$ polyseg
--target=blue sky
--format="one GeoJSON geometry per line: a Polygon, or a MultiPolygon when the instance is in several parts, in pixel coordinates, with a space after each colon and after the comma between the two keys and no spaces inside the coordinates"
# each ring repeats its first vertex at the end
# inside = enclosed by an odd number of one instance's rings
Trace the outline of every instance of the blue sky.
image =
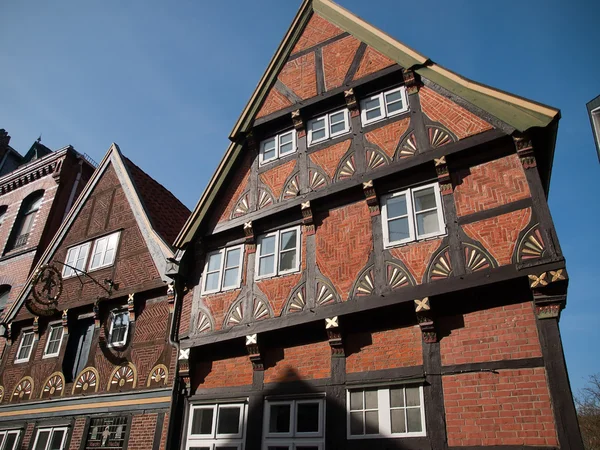
{"type": "MultiPolygon", "coordinates": [[[[23,154],[41,133],[43,143],[54,149],[70,144],[99,161],[114,140],[120,149],[192,209],[227,147],[227,136],[295,14],[301,0],[160,1],[144,0],[91,2],[71,0],[57,2],[5,0],[0,3],[0,93],[0,126],[12,135],[11,145],[23,154]]],[[[549,203],[567,259],[571,279],[567,309],[562,313],[561,328],[573,389],[581,388],[588,374],[600,372],[600,357],[596,346],[600,340],[600,296],[595,285],[600,267],[598,260],[600,246],[596,231],[600,217],[597,195],[600,169],[584,104],[600,93],[600,27],[596,26],[600,11],[600,2],[541,0],[491,2],[483,1],[428,1],[425,10],[419,4],[394,0],[338,0],[340,4],[433,60],[470,78],[562,109],[549,203]]]]}

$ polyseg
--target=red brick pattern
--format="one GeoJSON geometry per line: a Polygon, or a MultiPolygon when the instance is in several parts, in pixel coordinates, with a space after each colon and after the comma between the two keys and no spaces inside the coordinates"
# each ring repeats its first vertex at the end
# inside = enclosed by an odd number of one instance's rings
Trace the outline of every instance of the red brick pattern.
{"type": "Polygon", "coordinates": [[[408,118],[383,126],[365,134],[367,140],[381,149],[391,158],[393,158],[401,138],[407,130],[410,124],[410,118],[408,118]]]}
{"type": "Polygon", "coordinates": [[[225,191],[220,199],[215,216],[219,217],[218,222],[220,223],[229,220],[233,209],[239,200],[242,194],[247,187],[251,170],[252,158],[251,154],[248,150],[244,155],[243,159],[232,180],[228,182],[225,191]]]}
{"type": "Polygon", "coordinates": [[[500,265],[510,264],[519,233],[527,226],[530,221],[531,215],[531,208],[516,211],[469,224],[464,225],[463,229],[468,236],[475,240],[479,240],[500,265]]]}
{"type": "MultiPolygon", "coordinates": [[[[274,364],[268,364],[264,374],[264,382],[267,383],[318,379],[330,377],[331,369],[331,352],[329,344],[326,341],[292,347],[283,348],[283,359],[274,362],[274,364]]],[[[271,362],[273,358],[273,352],[267,350],[266,360],[271,362]]]]}
{"type": "Polygon", "coordinates": [[[364,54],[358,69],[353,79],[356,80],[395,64],[393,60],[382,54],[368,45],[364,54]]]}
{"type": "Polygon", "coordinates": [[[336,36],[342,34],[342,30],[317,14],[315,12],[308,22],[303,32],[292,51],[292,54],[316,45],[328,39],[336,36]]]}
{"type": "Polygon", "coordinates": [[[166,413],[164,417],[163,426],[161,437],[161,441],[159,449],[162,450],[166,450],[166,444],[168,431],[169,423],[169,413],[166,413]]]}
{"type": "Polygon", "coordinates": [[[535,446],[558,446],[549,392],[547,386],[546,374],[543,368],[514,370],[500,370],[499,374],[483,373],[443,376],[444,398],[448,439],[448,446],[530,445],[535,446]]]}
{"type": "Polygon", "coordinates": [[[348,139],[331,146],[310,154],[309,157],[313,163],[321,167],[332,180],[334,176],[339,163],[344,154],[345,155],[351,144],[352,140],[348,139]]]}
{"type": "MultiPolygon", "coordinates": [[[[193,296],[194,290],[192,289],[185,294],[182,300],[181,309],[181,321],[179,327],[179,334],[184,335],[190,331],[191,313],[193,302],[193,296]]],[[[200,286],[196,286],[194,289],[200,289],[200,286]]]]}
{"type": "Polygon", "coordinates": [[[199,364],[199,372],[207,373],[200,385],[199,388],[213,388],[252,385],[253,371],[252,365],[247,356],[241,356],[222,360],[216,360],[209,362],[203,362],[199,364]]]}
{"type": "Polygon", "coordinates": [[[493,128],[490,124],[445,97],[426,87],[422,87],[419,91],[420,100],[423,112],[433,121],[439,122],[452,131],[460,140],[493,128]]]}
{"type": "Polygon", "coordinates": [[[25,430],[23,439],[21,443],[21,450],[24,450],[29,449],[29,445],[31,441],[33,434],[35,423],[28,423],[27,426],[26,430],[25,430]]]}
{"type": "MultiPolygon", "coordinates": [[[[214,320],[215,329],[218,330],[222,328],[225,317],[231,306],[239,294],[241,289],[236,289],[224,293],[209,295],[204,297],[205,303],[208,307],[214,320]]],[[[196,289],[200,289],[199,285],[196,289]]]]}
{"type": "Polygon", "coordinates": [[[297,285],[302,274],[298,273],[269,279],[256,282],[256,286],[263,292],[269,301],[273,310],[275,316],[279,316],[292,289],[297,285]]]}
{"type": "Polygon", "coordinates": [[[485,210],[526,198],[530,197],[530,192],[527,180],[522,165],[518,156],[514,154],[470,168],[467,174],[462,177],[454,192],[454,196],[456,204],[457,215],[462,216],[485,210]]]}
{"type": "Polygon", "coordinates": [[[287,87],[293,91],[296,95],[302,99],[306,99],[311,98],[317,95],[315,57],[315,53],[310,53],[287,62],[281,71],[278,76],[279,80],[287,87]]]}
{"type": "Polygon", "coordinates": [[[272,87],[269,92],[261,107],[261,108],[257,114],[257,119],[268,115],[280,110],[293,104],[288,98],[278,91],[276,87],[272,87]]]}
{"type": "Polygon", "coordinates": [[[441,243],[441,239],[418,242],[390,249],[390,253],[396,258],[400,260],[404,263],[419,285],[422,281],[426,270],[432,255],[441,243]]]}
{"type": "MultiPolygon", "coordinates": [[[[141,388],[146,386],[146,385],[150,372],[157,362],[164,349],[164,344],[159,343],[154,345],[139,345],[131,350],[131,358],[133,363],[136,367],[137,375],[136,385],[141,388]]],[[[136,330],[136,337],[138,342],[142,342],[137,333],[137,328],[136,330]]],[[[162,336],[167,336],[164,332],[162,336]]]]}
{"type": "Polygon", "coordinates": [[[157,413],[152,413],[150,414],[134,415],[132,419],[131,427],[128,444],[127,445],[128,450],[146,450],[151,449],[153,445],[157,419],[157,413]]]}
{"type": "Polygon", "coordinates": [[[542,356],[533,307],[530,302],[526,302],[477,311],[463,315],[464,327],[456,329],[452,329],[450,335],[442,339],[440,345],[442,365],[450,365],[536,357],[542,356]]]}
{"type": "Polygon", "coordinates": [[[319,270],[331,281],[343,300],[348,299],[353,285],[359,273],[366,264],[373,246],[371,219],[366,201],[352,204],[328,211],[329,215],[323,219],[322,224],[316,229],[316,260],[319,270]]]}
{"type": "Polygon", "coordinates": [[[83,434],[85,426],[86,421],[86,417],[79,417],[75,419],[75,423],[73,427],[69,449],[70,450],[79,450],[81,446],[81,442],[83,438],[83,434]]]}
{"type": "Polygon", "coordinates": [[[348,334],[346,347],[350,353],[346,360],[346,369],[348,373],[362,372],[420,365],[423,363],[422,356],[422,341],[421,332],[418,326],[412,326],[375,332],[354,333],[348,334]]]}
{"type": "Polygon", "coordinates": [[[275,167],[265,172],[260,175],[261,181],[268,186],[276,199],[279,198],[285,182],[295,168],[296,161],[292,160],[284,164],[275,167]]]}
{"type": "Polygon", "coordinates": [[[343,84],[344,80],[361,42],[352,36],[348,36],[322,48],[324,76],[326,90],[330,90],[339,87],[343,84]]]}

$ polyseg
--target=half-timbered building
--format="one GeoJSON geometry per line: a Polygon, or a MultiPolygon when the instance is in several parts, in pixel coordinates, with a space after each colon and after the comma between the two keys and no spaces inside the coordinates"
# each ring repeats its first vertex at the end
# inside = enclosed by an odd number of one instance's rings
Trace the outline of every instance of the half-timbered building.
{"type": "Polygon", "coordinates": [[[326,449],[379,448],[424,449],[467,448],[582,448],[557,323],[566,298],[568,276],[547,202],[559,110],[471,81],[442,67],[328,0],[305,0],[230,136],[231,144],[175,244],[180,250],[169,274],[175,278],[179,344],[176,416],[181,428],[173,433],[173,449],[326,449]]]}
{"type": "Polygon", "coordinates": [[[189,210],[168,191],[122,154],[114,143],[86,186],[46,250],[18,299],[8,310],[5,318],[8,344],[0,365],[0,450],[127,449],[156,450],[165,449],[176,355],[170,334],[173,296],[165,275],[167,259],[173,256],[171,244],[189,214],[189,210]]]}

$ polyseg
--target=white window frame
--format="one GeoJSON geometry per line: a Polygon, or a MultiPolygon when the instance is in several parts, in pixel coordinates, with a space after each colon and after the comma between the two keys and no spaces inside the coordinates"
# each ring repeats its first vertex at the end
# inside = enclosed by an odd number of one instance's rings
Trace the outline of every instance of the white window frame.
{"type": "Polygon", "coordinates": [[[20,436],[21,432],[21,430],[17,429],[18,430],[12,429],[13,430],[8,429],[10,430],[1,430],[0,433],[0,450],[17,450],[19,443],[20,436]],[[16,438],[12,447],[13,448],[7,448],[6,445],[6,440],[9,435],[16,435],[16,438]]]}
{"type": "Polygon", "coordinates": [[[221,402],[223,403],[200,404],[191,404],[188,410],[188,421],[185,450],[197,447],[206,447],[212,450],[217,449],[222,446],[231,447],[236,447],[240,450],[243,448],[246,434],[247,412],[248,414],[247,402],[221,402]],[[239,434],[218,434],[218,416],[221,409],[233,408],[235,407],[240,408],[239,434]],[[193,416],[194,411],[200,409],[213,410],[211,433],[207,434],[198,434],[192,435],[193,416]]]}
{"type": "Polygon", "coordinates": [[[62,426],[56,427],[49,427],[37,428],[36,433],[35,439],[32,448],[31,446],[32,450],[36,448],[40,432],[45,431],[50,431],[49,439],[48,439],[46,447],[44,450],[48,449],[54,435],[55,431],[64,431],[63,438],[61,443],[60,450],[65,450],[65,445],[67,440],[68,434],[68,427],[62,426]]]}
{"type": "Polygon", "coordinates": [[[109,330],[108,338],[107,340],[109,348],[118,347],[123,347],[127,341],[131,323],[129,319],[129,312],[125,309],[116,309],[111,312],[111,322],[109,330]],[[127,324],[123,340],[115,342],[112,342],[112,334],[116,317],[118,315],[125,315],[127,318],[127,324]]]}
{"type": "MultiPolygon", "coordinates": [[[[422,437],[427,435],[425,416],[425,410],[423,390],[423,385],[416,386],[409,384],[387,384],[383,385],[357,386],[346,390],[346,398],[347,439],[355,440],[356,439],[371,439],[384,437],[387,438],[399,438],[422,437]],[[391,413],[392,409],[402,409],[396,407],[390,408],[390,389],[401,387],[404,389],[418,387],[420,396],[420,411],[422,430],[421,432],[391,433],[391,413]],[[365,391],[363,390],[377,389],[378,399],[378,405],[377,409],[378,413],[379,434],[367,434],[355,435],[351,434],[351,422],[350,395],[351,391],[365,391]]],[[[414,409],[415,407],[409,407],[414,409]]]]}
{"type": "Polygon", "coordinates": [[[16,354],[14,363],[19,363],[28,362],[30,359],[32,351],[36,341],[34,332],[32,328],[23,330],[20,343],[16,354]],[[27,356],[23,358],[17,359],[22,349],[24,341],[25,335],[31,335],[33,336],[31,344],[27,356]]]}
{"type": "Polygon", "coordinates": [[[96,239],[94,243],[93,249],[89,258],[89,266],[88,270],[90,271],[108,267],[113,265],[115,261],[120,239],[120,231],[113,233],[109,234],[96,239]],[[93,261],[96,254],[99,243],[105,239],[107,240],[107,245],[104,251],[100,260],[102,261],[106,255],[109,247],[108,246],[112,239],[115,239],[113,256],[111,260],[107,262],[101,263],[97,266],[93,266],[93,261]]]}
{"type": "Polygon", "coordinates": [[[52,358],[53,357],[57,357],[60,353],[63,337],[64,339],[64,328],[61,322],[53,322],[48,324],[47,335],[46,343],[42,359],[52,358]],[[50,339],[52,334],[52,330],[56,328],[61,330],[59,342],[57,350],[55,353],[48,353],[48,349],[50,345],[51,340],[50,339]]]}
{"type": "Polygon", "coordinates": [[[405,86],[400,87],[385,91],[379,93],[365,98],[360,101],[361,119],[363,126],[383,120],[406,112],[409,110],[409,106],[405,86]],[[403,107],[399,111],[389,112],[388,108],[389,104],[386,100],[386,96],[400,91],[403,107]],[[379,100],[379,106],[380,116],[370,119],[367,118],[367,112],[366,103],[370,100],[376,99],[377,97],[379,100]]]}
{"type": "Polygon", "coordinates": [[[296,130],[292,129],[278,134],[264,140],[260,142],[259,163],[260,166],[265,165],[271,162],[286,156],[293,154],[297,152],[297,139],[296,130]],[[288,134],[292,134],[292,150],[286,153],[282,154],[280,150],[281,144],[281,139],[288,134]],[[264,147],[267,142],[275,139],[275,156],[268,159],[264,159],[264,147]]]}
{"type": "MultiPolygon", "coordinates": [[[[244,258],[244,244],[224,248],[206,254],[204,271],[202,277],[202,285],[201,294],[205,295],[219,292],[223,292],[240,288],[241,284],[244,258]],[[224,287],[223,284],[225,280],[225,265],[228,253],[240,249],[240,255],[238,263],[239,273],[236,284],[232,286],[224,287]],[[217,289],[206,289],[208,270],[210,257],[217,254],[221,254],[220,266],[218,271],[219,275],[219,281],[217,289]]],[[[213,271],[210,273],[214,273],[217,271],[213,271]]]]}
{"type": "Polygon", "coordinates": [[[82,244],[69,248],[67,254],[65,263],[71,265],[69,266],[77,267],[77,261],[83,259],[83,267],[80,269],[74,269],[63,264],[63,268],[62,273],[63,278],[68,278],[85,272],[88,263],[89,251],[91,246],[91,242],[87,242],[82,244]],[[77,251],[77,256],[73,260],[73,264],[69,263],[70,259],[69,256],[77,251]],[[85,253],[85,257],[81,258],[82,251],[86,252],[85,253]]]}
{"type": "MultiPolygon", "coordinates": [[[[301,230],[300,226],[297,226],[280,230],[279,230],[262,235],[258,238],[255,255],[255,279],[257,280],[264,279],[286,274],[298,272],[300,270],[301,260],[301,230]],[[281,233],[296,230],[296,260],[293,268],[286,270],[280,270],[280,257],[281,253],[280,244],[280,239],[281,233]],[[267,274],[259,275],[262,242],[264,239],[275,235],[275,251],[274,272],[269,273],[267,274]]],[[[262,255],[263,257],[268,255],[262,255]]]]}
{"type": "Polygon", "coordinates": [[[328,140],[341,135],[347,134],[351,130],[350,122],[350,118],[349,111],[346,107],[345,109],[338,110],[313,119],[309,121],[307,125],[308,135],[307,137],[309,146],[328,140]],[[331,117],[341,112],[345,113],[344,114],[344,122],[345,126],[344,129],[338,132],[334,133],[331,132],[331,117]],[[313,134],[312,125],[320,120],[324,120],[325,131],[325,135],[323,138],[315,140],[312,137],[313,134]]]}
{"type": "MultiPolygon", "coordinates": [[[[386,248],[418,240],[426,239],[443,235],[446,233],[446,227],[443,210],[443,205],[438,182],[426,185],[395,192],[382,196],[381,203],[382,222],[384,246],[386,248]],[[423,234],[419,234],[416,222],[417,213],[414,208],[414,193],[430,188],[433,187],[436,201],[436,206],[438,221],[440,227],[440,231],[423,234]],[[387,200],[391,198],[402,196],[403,194],[406,199],[407,211],[409,230],[409,237],[395,241],[389,241],[389,230],[388,221],[393,219],[388,219],[387,200]]],[[[419,211],[422,213],[427,211],[419,211]]]]}
{"type": "Polygon", "coordinates": [[[297,448],[295,446],[317,446],[320,450],[324,447],[325,433],[325,398],[304,398],[306,399],[282,400],[265,400],[263,427],[263,450],[268,450],[269,446],[282,447],[287,446],[289,450],[297,448]],[[318,404],[318,431],[314,432],[299,432],[296,430],[297,424],[297,415],[298,405],[307,403],[318,404]],[[270,407],[276,405],[290,405],[290,415],[289,432],[284,432],[278,433],[269,431],[271,409],[270,407]]]}

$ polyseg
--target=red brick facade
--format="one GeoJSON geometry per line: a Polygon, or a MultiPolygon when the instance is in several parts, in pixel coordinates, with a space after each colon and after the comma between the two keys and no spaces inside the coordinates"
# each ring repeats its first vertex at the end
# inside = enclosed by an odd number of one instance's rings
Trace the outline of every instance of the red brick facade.
{"type": "Polygon", "coordinates": [[[366,133],[365,137],[367,141],[383,150],[390,158],[394,157],[400,141],[410,124],[410,118],[406,118],[401,120],[379,128],[373,131],[366,133]]]}
{"type": "Polygon", "coordinates": [[[356,80],[395,64],[395,62],[371,47],[367,47],[357,71],[353,79],[356,80]]]}
{"type": "MultiPolygon", "coordinates": [[[[326,342],[315,343],[283,348],[283,359],[274,361],[271,367],[267,367],[265,371],[264,378],[265,383],[278,383],[302,380],[312,380],[326,378],[330,377],[331,367],[331,360],[329,344],[326,342]]],[[[268,352],[265,358],[267,362],[272,362],[273,357],[268,352]]]]}
{"type": "Polygon", "coordinates": [[[314,164],[316,164],[324,170],[327,175],[332,179],[335,175],[338,166],[342,158],[348,150],[352,142],[351,140],[346,140],[319,151],[310,154],[309,157],[314,164]]]}
{"type": "Polygon", "coordinates": [[[344,80],[361,42],[352,36],[349,36],[337,41],[323,47],[323,60],[325,89],[330,90],[336,88],[342,85],[344,80]]]}
{"type": "Polygon", "coordinates": [[[311,17],[304,31],[292,51],[292,54],[304,50],[335,36],[342,34],[342,30],[317,14],[315,12],[311,17]]]}

